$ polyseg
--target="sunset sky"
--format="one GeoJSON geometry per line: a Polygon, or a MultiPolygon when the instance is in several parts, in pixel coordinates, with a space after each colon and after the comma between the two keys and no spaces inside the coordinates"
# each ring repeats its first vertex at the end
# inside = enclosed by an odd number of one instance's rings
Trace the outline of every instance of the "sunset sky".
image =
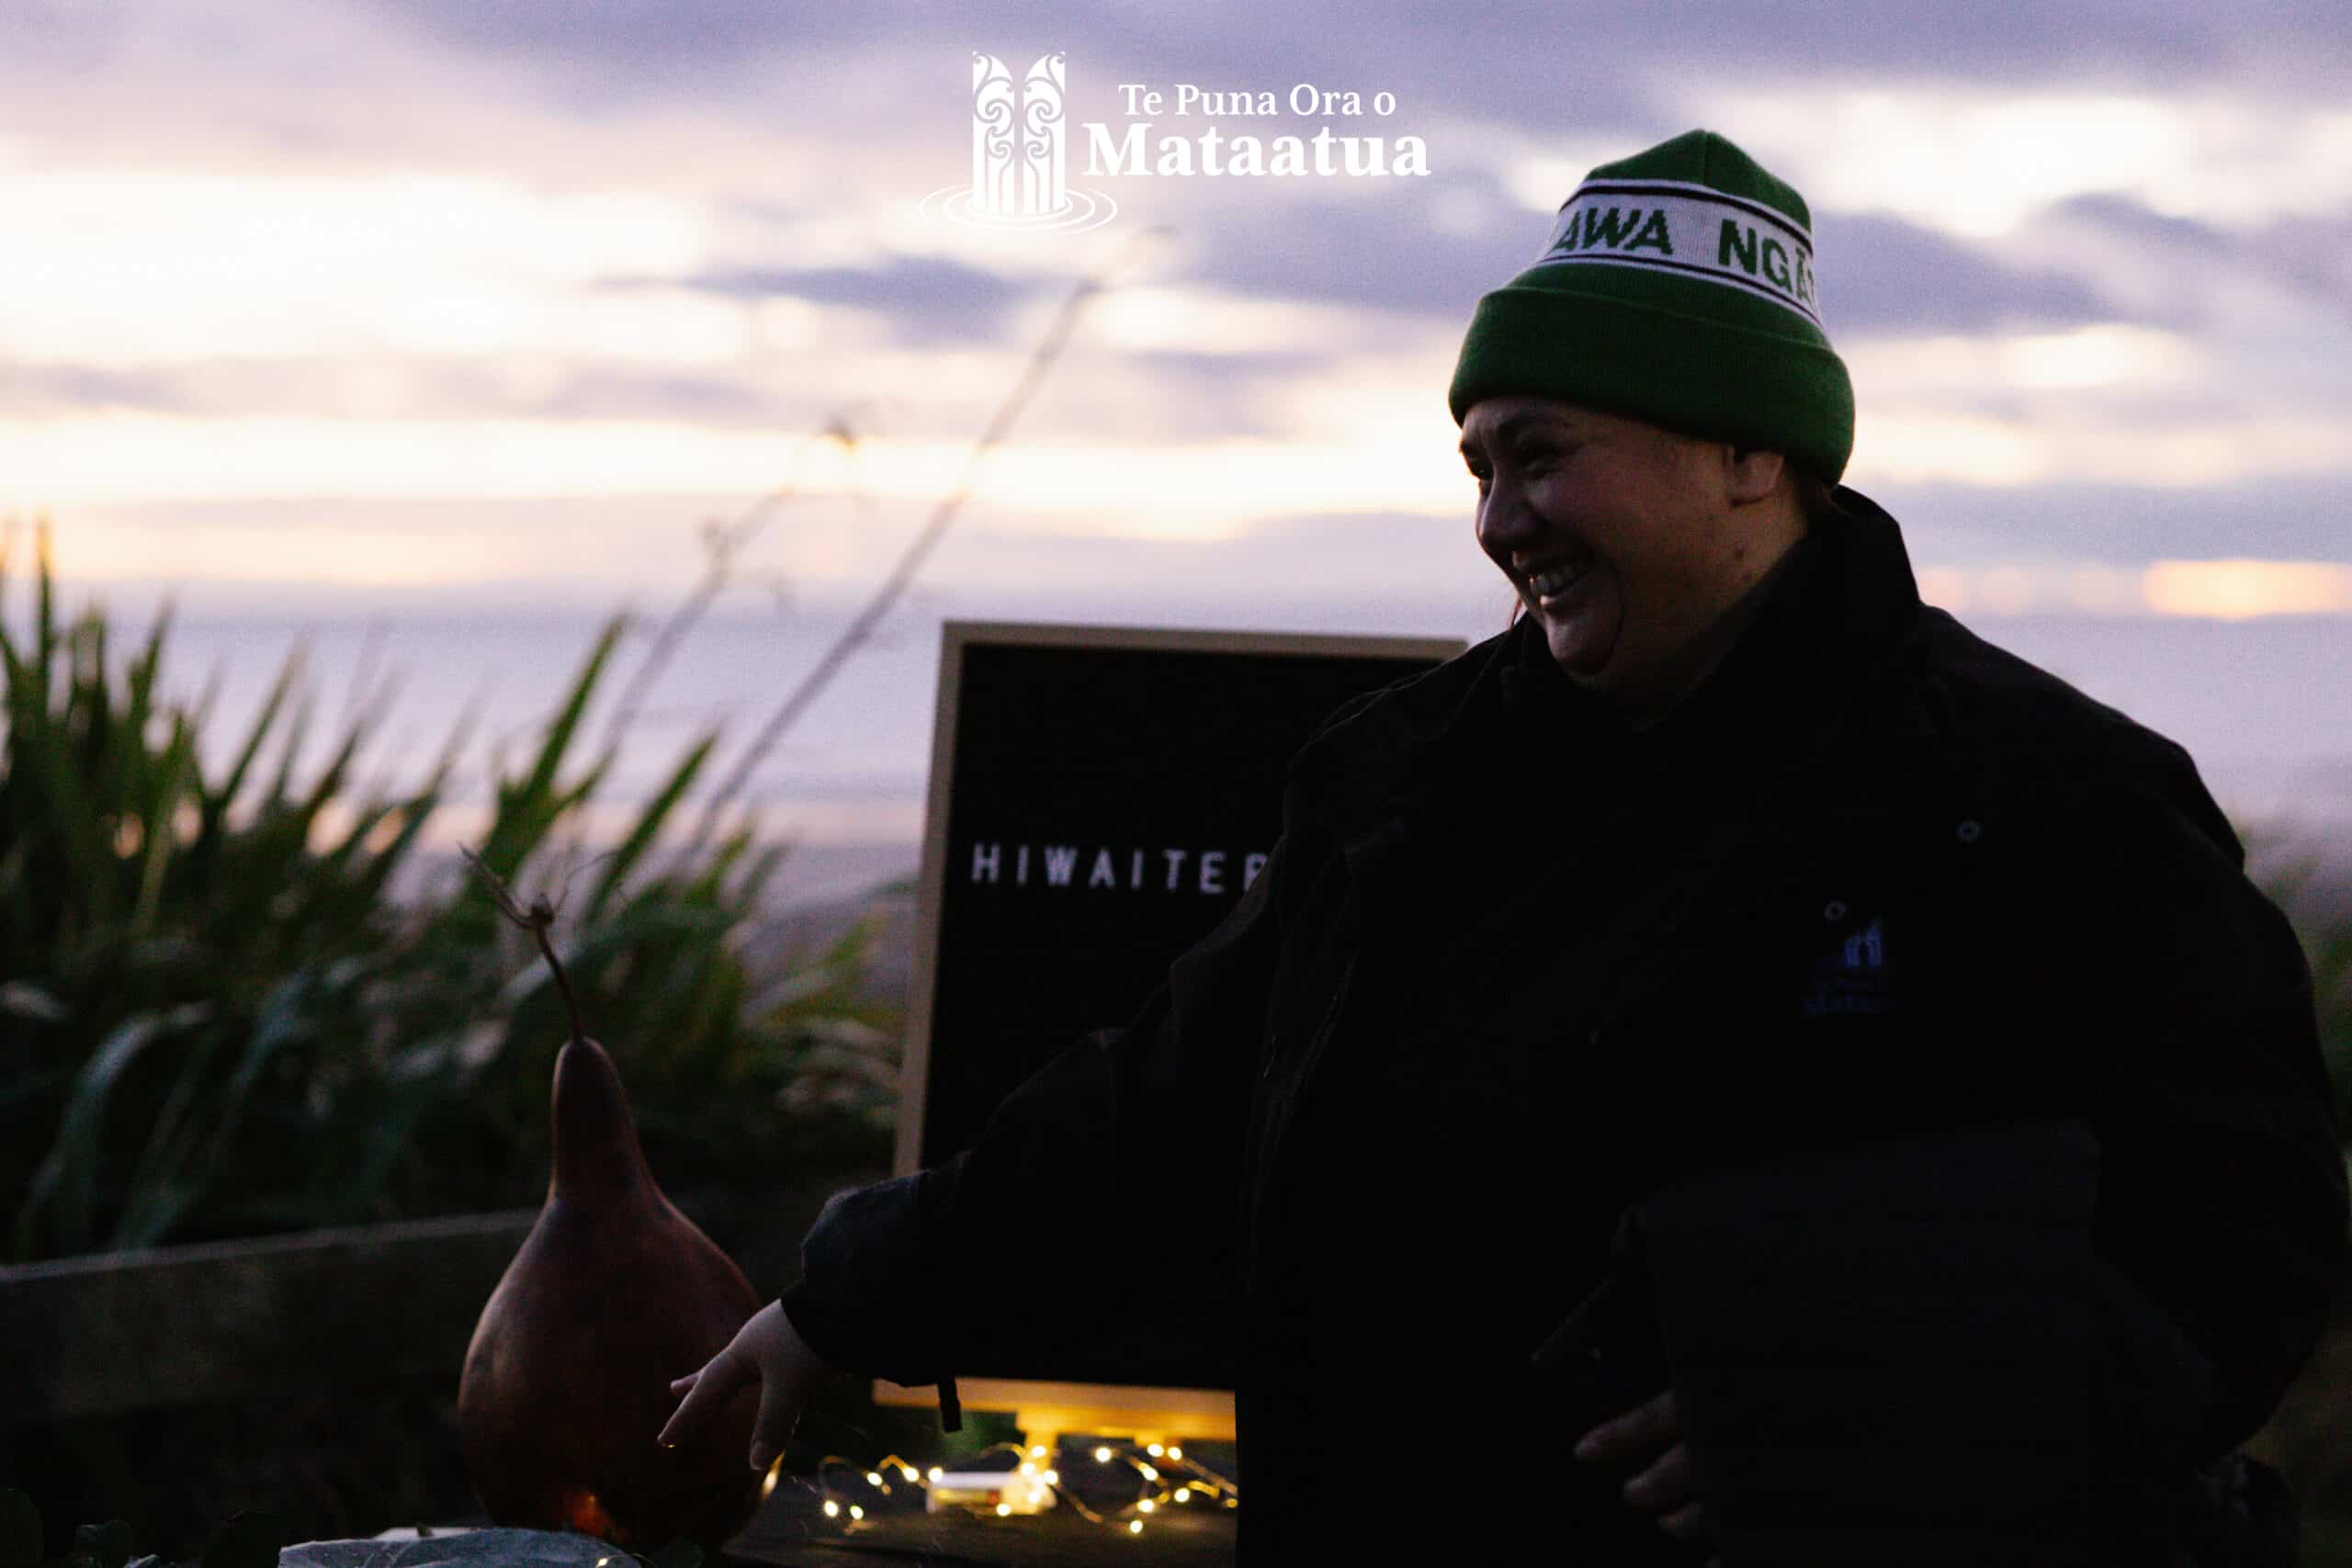
{"type": "MultiPolygon", "coordinates": [[[[920,525],[1074,280],[1100,265],[1113,277],[923,581],[955,612],[986,615],[1001,593],[1056,594],[1147,623],[1163,604],[1351,603],[1403,629],[1491,633],[1508,593],[1469,537],[1472,497],[1442,394],[1471,307],[1540,251],[1555,209],[1588,167],[1701,124],[1730,135],[1811,198],[1824,321],[1854,374],[1860,416],[1849,480],[1900,518],[1928,597],[1987,629],[2004,615],[2328,618],[2352,663],[2352,22],[2340,4],[1769,4],[806,6],[733,0],[0,0],[0,511],[54,517],[61,573],[131,604],[168,581],[191,604],[333,613],[441,604],[590,605],[684,587],[696,571],[695,528],[790,480],[801,492],[746,563],[820,602],[862,596],[920,525]],[[1288,96],[1295,85],[1394,96],[1394,112],[1220,119],[1222,133],[1419,137],[1426,177],[1088,177],[1080,123],[1126,127],[1120,82],[1288,96]],[[924,196],[970,179],[970,55],[1067,58],[1072,183],[1117,204],[1093,231],[1000,234],[926,216],[924,196]],[[861,437],[854,452],[803,438],[844,415],[861,437]]],[[[1208,121],[1160,115],[1150,134],[1197,134],[1208,121]]]]}

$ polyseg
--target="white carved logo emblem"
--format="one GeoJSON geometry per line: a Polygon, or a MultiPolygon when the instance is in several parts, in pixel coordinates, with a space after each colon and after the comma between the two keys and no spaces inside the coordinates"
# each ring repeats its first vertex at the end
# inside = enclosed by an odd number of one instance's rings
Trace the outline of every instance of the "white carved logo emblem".
{"type": "Polygon", "coordinates": [[[972,54],[971,184],[932,192],[922,203],[926,216],[979,227],[1020,231],[1083,231],[1102,226],[1116,214],[1116,203],[1102,193],[1069,187],[1067,183],[1065,56],[1059,51],[1038,57],[1019,83],[997,56],[972,54]]]}

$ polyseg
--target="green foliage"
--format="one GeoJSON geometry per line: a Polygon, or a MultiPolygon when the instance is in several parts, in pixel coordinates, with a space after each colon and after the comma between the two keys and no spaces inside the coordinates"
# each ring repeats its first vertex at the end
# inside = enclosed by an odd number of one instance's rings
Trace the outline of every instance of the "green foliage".
{"type": "MultiPolygon", "coordinates": [[[[2352,1488],[2346,1487],[2347,1408],[2352,1406],[2352,1255],[2315,1352],[2247,1450],[2282,1471],[2302,1510],[2302,1562],[2314,1565],[2352,1564],[2352,1488]]],[[[2344,908],[2345,889],[2326,889],[2317,876],[2323,859],[2290,824],[2233,822],[2259,886],[2290,920],[2311,967],[2320,1042],[2333,1089],[2339,1133],[2352,1139],[2352,908],[2344,908]]]]}
{"type": "Polygon", "coordinates": [[[200,1560],[203,1568],[276,1568],[290,1533],[288,1519],[275,1511],[242,1510],[224,1522],[207,1544],[200,1560]]]}
{"type": "Polygon", "coordinates": [[[128,1560],[132,1547],[131,1529],[125,1521],[115,1519],[103,1524],[76,1526],[74,1556],[92,1560],[102,1568],[121,1568],[128,1560]]]}
{"type": "MultiPolygon", "coordinates": [[[[24,1491],[12,1488],[0,1490],[0,1568],[125,1568],[134,1547],[131,1527],[121,1519],[76,1526],[69,1551],[57,1557],[46,1557],[44,1529],[40,1513],[24,1491]]],[[[208,1554],[209,1568],[249,1568],[223,1559],[217,1562],[208,1554]]],[[[268,1558],[269,1568],[275,1568],[277,1554],[273,1548],[268,1558]]]]}
{"type": "MultiPolygon", "coordinates": [[[[469,723],[464,719],[414,789],[353,801],[356,761],[373,736],[380,704],[356,716],[313,778],[294,777],[311,711],[295,650],[221,777],[208,778],[198,739],[205,711],[158,705],[169,604],[124,671],[107,664],[108,622],[97,606],[60,627],[43,533],[34,625],[21,639],[0,625],[6,704],[0,749],[0,1184],[8,1261],[534,1203],[545,1194],[551,1063],[571,1025],[534,942],[500,918],[487,888],[472,875],[401,903],[389,891],[443,800],[469,723]]],[[[874,928],[860,924],[808,967],[763,989],[737,945],[784,853],[743,826],[654,870],[663,829],[717,746],[717,729],[695,738],[615,848],[575,889],[555,865],[560,838],[609,773],[616,746],[582,765],[570,755],[628,622],[606,623],[520,769],[493,766],[493,813],[478,852],[519,894],[537,882],[560,910],[552,932],[592,1032],[622,1069],[656,1173],[673,1190],[886,1165],[898,1019],[856,996],[874,928]]]]}
{"type": "Polygon", "coordinates": [[[12,1488],[0,1492],[0,1568],[40,1568],[45,1558],[45,1544],[40,1514],[25,1493],[12,1488]]]}
{"type": "MultiPolygon", "coordinates": [[[[2331,904],[2316,879],[2323,860],[2318,851],[2297,845],[2294,830],[2281,824],[2233,823],[2245,846],[2264,892],[2289,917],[2311,968],[2321,1046],[2334,1090],[2337,1127],[2348,1142],[2352,1142],[2352,908],[2331,904]]],[[[2352,892],[2338,890],[2337,897],[2352,897],[2352,892]]]]}

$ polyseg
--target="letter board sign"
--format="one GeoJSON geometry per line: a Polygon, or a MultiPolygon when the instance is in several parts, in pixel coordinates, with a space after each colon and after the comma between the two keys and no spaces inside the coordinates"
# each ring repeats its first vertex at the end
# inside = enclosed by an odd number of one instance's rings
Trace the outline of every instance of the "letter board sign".
{"type": "MultiPolygon", "coordinates": [[[[1264,864],[1279,832],[1285,765],[1312,732],[1350,697],[1430,669],[1464,649],[1457,640],[949,621],[945,624],[922,870],[897,1163],[899,1175],[942,1162],[976,1142],[997,1105],[1023,1080],[1093,1032],[1128,1024],[1181,954],[1224,919],[1264,864]]],[[[962,1375],[1216,1387],[1193,1357],[1153,1366],[1150,1347],[1128,1342],[1105,1364],[960,1370],[962,1375]]],[[[1204,1192],[1238,1179],[1237,1170],[1170,1171],[1171,1212],[1188,1186],[1204,1192]]],[[[1191,1224],[1224,1224],[1204,1207],[1191,1224]]],[[[1112,1238],[1070,1237],[1071,1245],[1112,1244],[1112,1238]]]]}

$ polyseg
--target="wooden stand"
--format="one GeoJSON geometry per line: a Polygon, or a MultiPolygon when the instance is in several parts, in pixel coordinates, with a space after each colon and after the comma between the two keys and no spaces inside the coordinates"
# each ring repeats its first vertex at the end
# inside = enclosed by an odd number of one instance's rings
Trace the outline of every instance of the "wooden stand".
{"type": "MultiPolygon", "coordinates": [[[[1086,1436],[1129,1440],[1138,1446],[1181,1444],[1186,1439],[1231,1442],[1237,1437],[1233,1395],[1223,1391],[978,1379],[957,1381],[958,1397],[965,1408],[1011,1411],[1026,1445],[1054,1453],[1063,1436],[1086,1436]]],[[[936,1403],[933,1388],[908,1388],[876,1379],[872,1396],[878,1405],[923,1406],[936,1403]]]]}

